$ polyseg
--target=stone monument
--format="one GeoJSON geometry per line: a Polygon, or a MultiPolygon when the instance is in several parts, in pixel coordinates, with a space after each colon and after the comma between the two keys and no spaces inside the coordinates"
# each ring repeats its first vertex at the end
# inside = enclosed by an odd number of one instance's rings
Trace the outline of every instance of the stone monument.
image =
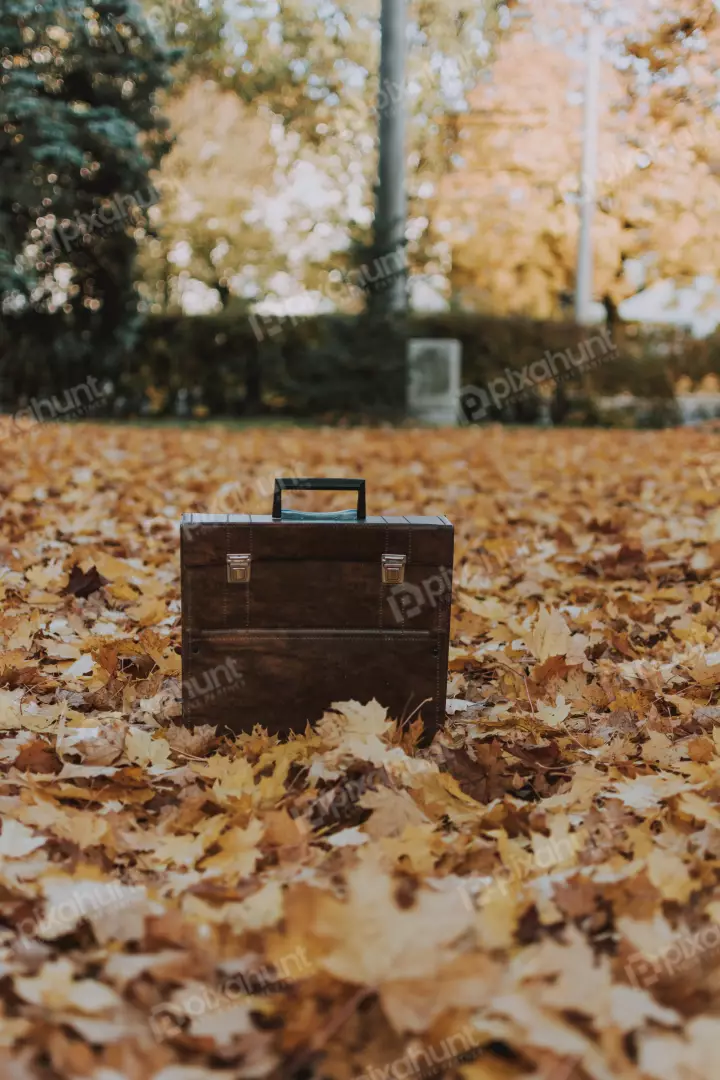
{"type": "Polygon", "coordinates": [[[407,400],[409,415],[423,423],[441,426],[458,426],[460,401],[462,355],[461,341],[451,339],[413,339],[408,342],[407,361],[407,400]]]}

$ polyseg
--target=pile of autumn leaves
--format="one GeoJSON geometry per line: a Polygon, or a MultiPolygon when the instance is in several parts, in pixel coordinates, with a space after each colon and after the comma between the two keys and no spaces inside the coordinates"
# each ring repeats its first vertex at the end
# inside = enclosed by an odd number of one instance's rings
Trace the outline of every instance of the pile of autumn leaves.
{"type": "Polygon", "coordinates": [[[465,1080],[715,1080],[720,1039],[720,802],[719,469],[712,435],[502,432],[295,432],[145,431],[46,427],[18,447],[3,478],[0,532],[0,814],[0,1066],[7,1077],[182,1080],[314,1076],[347,1080],[460,1075],[465,1080]],[[380,703],[335,703],[313,730],[282,744],[258,731],[237,739],[209,728],[188,731],[179,724],[179,617],[177,519],[183,510],[264,511],[271,474],[367,476],[371,506],[386,513],[446,513],[457,525],[456,580],[447,726],[429,750],[417,749],[417,731],[400,731],[380,703]]]}

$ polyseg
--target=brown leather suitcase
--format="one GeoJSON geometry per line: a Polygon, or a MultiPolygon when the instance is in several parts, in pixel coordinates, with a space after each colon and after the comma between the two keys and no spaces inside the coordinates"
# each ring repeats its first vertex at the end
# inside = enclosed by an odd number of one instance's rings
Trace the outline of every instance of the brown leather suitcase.
{"type": "Polygon", "coordinates": [[[272,516],[191,514],[183,516],[181,527],[183,642],[183,717],[188,724],[208,723],[243,733],[258,724],[275,733],[300,731],[320,718],[333,702],[379,700],[393,718],[408,722],[421,715],[429,738],[444,718],[448,655],[454,531],[445,517],[367,517],[364,480],[276,480],[272,516]],[[356,491],[357,510],[315,515],[281,508],[285,490],[356,491]]]}

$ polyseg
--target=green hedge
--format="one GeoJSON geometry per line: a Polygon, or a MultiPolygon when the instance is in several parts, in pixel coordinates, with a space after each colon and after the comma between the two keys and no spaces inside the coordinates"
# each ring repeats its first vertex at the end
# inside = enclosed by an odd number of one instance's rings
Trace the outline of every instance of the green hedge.
{"type": "MultiPolygon", "coordinates": [[[[405,342],[409,337],[453,337],[463,344],[463,383],[484,387],[507,369],[528,369],[548,355],[577,350],[600,331],[566,323],[445,314],[383,322],[364,318],[329,316],[306,319],[263,319],[229,311],[202,317],[154,316],[147,319],[138,347],[109,372],[100,359],[93,363],[23,354],[21,339],[6,332],[0,342],[3,363],[0,396],[3,411],[13,411],[34,398],[61,393],[93,376],[112,383],[105,398],[93,409],[96,415],[124,417],[157,416],[233,417],[263,414],[316,419],[398,419],[403,414],[405,342]]],[[[720,372],[720,336],[698,341],[672,330],[642,331],[633,324],[620,324],[609,331],[617,352],[602,356],[593,370],[564,381],[556,388],[553,409],[557,420],[593,421],[596,398],[625,392],[660,403],[660,419],[672,417],[673,386],[680,375],[688,375],[696,384],[709,372],[720,372]]],[[[515,404],[491,413],[498,418],[521,422],[536,419],[540,402],[535,390],[525,393],[515,404]]]]}

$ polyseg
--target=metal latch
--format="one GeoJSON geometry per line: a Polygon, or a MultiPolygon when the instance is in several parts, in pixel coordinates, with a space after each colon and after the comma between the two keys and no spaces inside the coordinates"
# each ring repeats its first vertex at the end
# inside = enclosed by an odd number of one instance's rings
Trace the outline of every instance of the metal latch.
{"type": "Polygon", "coordinates": [[[398,554],[384,554],[382,557],[382,580],[384,584],[399,584],[404,582],[407,556],[398,554]]]}
{"type": "Polygon", "coordinates": [[[245,583],[249,582],[251,575],[251,554],[229,554],[227,557],[227,581],[230,583],[245,583]]]}

